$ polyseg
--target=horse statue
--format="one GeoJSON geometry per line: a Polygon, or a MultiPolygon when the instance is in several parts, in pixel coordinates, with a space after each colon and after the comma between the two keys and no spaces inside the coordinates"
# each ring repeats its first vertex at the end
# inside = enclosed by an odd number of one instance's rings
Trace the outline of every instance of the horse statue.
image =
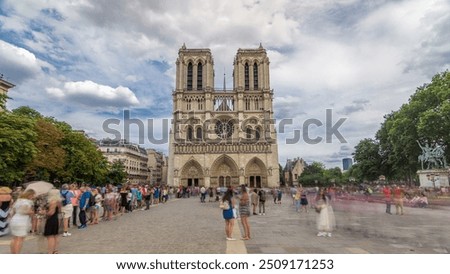
{"type": "Polygon", "coordinates": [[[433,148],[429,146],[428,142],[426,142],[424,146],[421,145],[419,141],[417,141],[417,142],[422,150],[422,154],[418,156],[418,160],[421,164],[422,169],[424,169],[424,163],[427,163],[427,169],[436,168],[448,168],[447,163],[445,157],[445,153],[444,149],[441,145],[437,144],[436,143],[434,148],[433,148]]]}

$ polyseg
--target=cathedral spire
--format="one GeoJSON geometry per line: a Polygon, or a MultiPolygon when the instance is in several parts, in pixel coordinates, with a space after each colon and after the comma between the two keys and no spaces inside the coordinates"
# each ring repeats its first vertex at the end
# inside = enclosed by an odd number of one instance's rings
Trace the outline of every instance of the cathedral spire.
{"type": "Polygon", "coordinates": [[[225,93],[226,89],[226,78],[225,69],[224,67],[224,73],[223,86],[223,90],[225,93]]]}

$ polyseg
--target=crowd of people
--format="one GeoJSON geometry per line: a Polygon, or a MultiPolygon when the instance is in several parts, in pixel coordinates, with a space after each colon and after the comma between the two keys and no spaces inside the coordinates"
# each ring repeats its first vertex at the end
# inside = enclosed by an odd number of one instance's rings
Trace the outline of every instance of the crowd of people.
{"type": "Polygon", "coordinates": [[[102,221],[110,221],[117,218],[126,213],[130,213],[136,210],[149,210],[152,204],[166,203],[176,193],[177,197],[186,197],[191,190],[181,187],[176,190],[172,187],[156,185],[152,186],[141,184],[129,184],[114,186],[109,184],[101,187],[89,186],[85,184],[78,185],[74,184],[63,184],[59,190],[54,188],[44,194],[37,195],[33,189],[25,189],[18,187],[13,191],[6,187],[0,188],[0,214],[2,226],[0,236],[11,234],[12,238],[10,248],[12,254],[20,253],[25,237],[31,234],[46,237],[47,241],[47,253],[52,254],[58,254],[59,236],[67,237],[71,236],[70,229],[85,229],[90,225],[95,225],[102,221]]]}
{"type": "MultiPolygon", "coordinates": [[[[100,187],[72,184],[63,184],[60,189],[53,189],[44,195],[37,195],[32,189],[26,190],[19,187],[14,191],[6,187],[0,187],[0,236],[10,233],[12,237],[10,248],[12,253],[20,253],[25,237],[30,234],[41,235],[47,238],[48,245],[47,250],[50,254],[58,253],[59,236],[66,237],[71,237],[70,229],[85,229],[90,225],[95,225],[102,221],[106,222],[118,218],[122,215],[137,210],[150,210],[150,205],[163,204],[174,197],[179,198],[200,197],[200,202],[204,204],[209,196],[208,202],[218,202],[229,205],[223,207],[223,217],[225,221],[225,229],[226,239],[230,241],[236,240],[232,235],[235,219],[240,219],[243,233],[241,240],[250,240],[252,237],[249,219],[252,215],[266,215],[266,202],[272,198],[275,205],[281,204],[283,196],[291,197],[293,207],[297,213],[307,213],[311,210],[317,212],[317,236],[331,237],[335,226],[335,220],[332,203],[337,198],[341,199],[351,195],[364,195],[368,191],[355,190],[343,188],[304,188],[300,185],[294,188],[275,188],[271,189],[255,188],[249,188],[243,185],[238,188],[228,187],[188,187],[184,186],[172,187],[155,185],[151,186],[143,184],[107,185],[100,187]]],[[[430,192],[426,190],[406,188],[400,185],[385,185],[378,187],[374,187],[370,195],[381,194],[386,204],[386,213],[391,214],[391,204],[395,205],[395,214],[404,215],[404,203],[410,206],[427,207],[430,192]]],[[[445,189],[440,189],[441,193],[447,193],[445,189]]]]}
{"type": "Polygon", "coordinates": [[[265,215],[265,210],[266,196],[272,195],[274,204],[281,204],[283,194],[290,194],[291,195],[297,212],[303,212],[308,213],[308,208],[314,208],[317,213],[317,228],[318,232],[317,236],[321,237],[324,236],[331,237],[336,224],[333,209],[331,205],[331,192],[324,188],[316,189],[312,191],[305,189],[301,186],[292,189],[287,193],[287,188],[284,192],[281,188],[274,188],[270,190],[266,190],[261,188],[249,188],[242,184],[237,190],[232,187],[228,187],[225,192],[220,201],[220,207],[223,209],[222,214],[225,221],[225,228],[226,240],[231,241],[237,240],[232,235],[235,220],[240,218],[243,229],[243,233],[241,240],[251,240],[251,231],[248,219],[251,215],[265,215]],[[312,196],[313,204],[308,201],[308,196],[312,196]]]}

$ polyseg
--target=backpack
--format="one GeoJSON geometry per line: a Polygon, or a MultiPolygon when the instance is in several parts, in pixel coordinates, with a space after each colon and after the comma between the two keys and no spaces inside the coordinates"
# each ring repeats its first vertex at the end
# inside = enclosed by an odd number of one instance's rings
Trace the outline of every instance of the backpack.
{"type": "Polygon", "coordinates": [[[95,200],[96,195],[92,195],[91,193],[91,197],[90,195],[88,206],[90,207],[95,206],[96,203],[95,200]]]}
{"type": "Polygon", "coordinates": [[[264,190],[260,190],[260,201],[266,201],[266,192],[264,190]]]}
{"type": "Polygon", "coordinates": [[[66,196],[68,192],[67,192],[64,194],[63,195],[61,191],[61,196],[63,197],[62,204],[62,206],[66,206],[68,203],[67,204],[67,200],[66,196]]]}

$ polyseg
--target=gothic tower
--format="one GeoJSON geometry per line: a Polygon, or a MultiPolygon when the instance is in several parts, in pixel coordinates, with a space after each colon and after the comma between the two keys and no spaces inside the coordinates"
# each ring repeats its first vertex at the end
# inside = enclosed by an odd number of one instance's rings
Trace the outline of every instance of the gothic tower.
{"type": "Polygon", "coordinates": [[[273,110],[273,92],[270,88],[269,73],[269,60],[265,49],[261,46],[256,49],[239,49],[234,59],[233,90],[214,89],[214,63],[210,49],[187,49],[183,44],[177,60],[176,83],[173,93],[173,115],[172,128],[170,133],[168,179],[168,185],[201,186],[211,187],[246,184],[251,187],[273,187],[279,184],[278,152],[273,110]]]}

